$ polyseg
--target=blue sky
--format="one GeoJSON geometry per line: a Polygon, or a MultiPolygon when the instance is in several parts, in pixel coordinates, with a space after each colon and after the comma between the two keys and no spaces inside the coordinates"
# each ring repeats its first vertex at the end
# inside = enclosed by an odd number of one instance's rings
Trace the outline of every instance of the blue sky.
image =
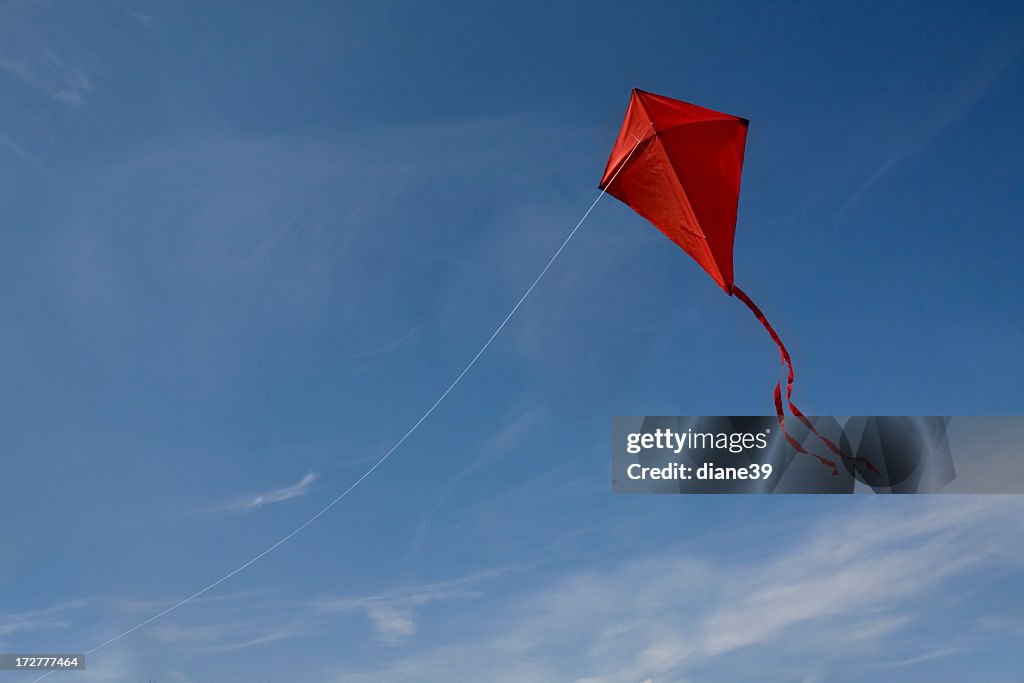
{"type": "MultiPolygon", "coordinates": [[[[228,572],[307,519],[357,478],[419,418],[494,330],[590,203],[633,86],[750,118],[735,258],[737,282],[761,304],[792,350],[798,373],[795,401],[809,414],[1021,414],[1024,340],[1021,130],[1024,13],[1016,3],[859,3],[845,7],[810,3],[361,3],[8,3],[0,5],[0,391],[4,550],[0,555],[0,650],[89,650],[228,572]]],[[[610,495],[608,445],[611,415],[770,414],[777,353],[757,322],[664,237],[614,200],[606,198],[486,355],[423,427],[357,491],[282,548],[200,599],[96,653],[76,681],[365,681],[792,682],[1022,680],[1024,501],[1014,497],[691,498],[610,495]]]]}

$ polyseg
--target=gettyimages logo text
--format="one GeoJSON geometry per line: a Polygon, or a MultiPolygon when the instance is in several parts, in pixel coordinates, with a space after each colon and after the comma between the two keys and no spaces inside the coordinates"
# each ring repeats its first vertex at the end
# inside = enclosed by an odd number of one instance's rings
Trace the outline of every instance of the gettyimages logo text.
{"type": "Polygon", "coordinates": [[[678,455],[684,450],[693,449],[701,450],[708,449],[727,450],[732,453],[740,453],[753,448],[766,449],[771,428],[756,433],[694,432],[692,428],[684,432],[676,432],[666,429],[658,429],[653,432],[637,432],[628,434],[626,451],[631,454],[638,454],[647,449],[669,450],[678,455]]]}

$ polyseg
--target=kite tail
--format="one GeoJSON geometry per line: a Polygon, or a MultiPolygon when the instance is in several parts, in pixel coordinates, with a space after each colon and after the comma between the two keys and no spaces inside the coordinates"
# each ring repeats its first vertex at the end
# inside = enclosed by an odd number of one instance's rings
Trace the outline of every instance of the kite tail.
{"type": "MultiPolygon", "coordinates": [[[[747,306],[762,324],[778,347],[783,362],[787,368],[787,382],[785,398],[791,413],[828,447],[830,451],[842,459],[857,462],[863,462],[874,474],[879,472],[866,458],[846,455],[833,441],[819,433],[807,417],[791,402],[791,397],[795,375],[790,355],[780,338],[763,313],[742,289],[733,284],[731,292],[747,306]]],[[[780,381],[776,385],[774,392],[774,400],[779,424],[787,441],[796,451],[813,457],[823,464],[831,468],[834,476],[838,474],[837,464],[829,459],[808,451],[787,432],[785,425],[785,415],[780,381]]]]}

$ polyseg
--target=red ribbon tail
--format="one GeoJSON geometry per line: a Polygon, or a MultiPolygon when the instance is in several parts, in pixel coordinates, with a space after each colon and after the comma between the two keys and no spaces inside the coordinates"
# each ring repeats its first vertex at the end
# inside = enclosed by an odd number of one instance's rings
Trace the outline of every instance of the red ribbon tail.
{"type": "Polygon", "coordinates": [[[872,473],[879,474],[879,470],[866,458],[861,456],[856,457],[845,454],[834,442],[818,432],[807,417],[790,401],[789,405],[791,413],[799,420],[823,442],[831,451],[842,459],[854,462],[862,462],[872,473]]]}
{"type": "MultiPolygon", "coordinates": [[[[829,447],[836,454],[842,458],[846,458],[834,443],[820,434],[809,421],[790,401],[795,375],[790,355],[779,336],[769,322],[764,314],[742,289],[733,284],[731,292],[747,306],[767,331],[779,349],[782,361],[787,366],[787,382],[785,398],[792,414],[829,447]]],[[[774,400],[778,421],[786,440],[797,452],[812,456],[824,465],[831,468],[833,476],[838,475],[838,468],[835,462],[828,458],[809,451],[792,437],[786,429],[781,387],[781,381],[775,385],[774,400]]]]}

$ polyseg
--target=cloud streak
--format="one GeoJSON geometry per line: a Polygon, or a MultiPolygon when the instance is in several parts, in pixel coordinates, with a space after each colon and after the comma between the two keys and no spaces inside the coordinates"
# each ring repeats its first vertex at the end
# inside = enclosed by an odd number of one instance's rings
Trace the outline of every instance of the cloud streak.
{"type": "Polygon", "coordinates": [[[319,474],[315,472],[309,472],[300,480],[294,484],[273,490],[248,496],[212,509],[216,511],[230,511],[247,512],[261,508],[266,505],[283,502],[305,495],[309,490],[312,484],[319,478],[319,474]]]}
{"type": "Polygon", "coordinates": [[[0,638],[6,638],[23,632],[56,629],[63,629],[70,628],[73,624],[72,616],[95,602],[93,598],[83,598],[64,602],[36,610],[5,614],[0,614],[0,638]]]}
{"type": "Polygon", "coordinates": [[[46,49],[31,57],[14,58],[0,55],[0,69],[29,86],[46,94],[55,101],[74,106],[83,105],[86,97],[94,88],[92,81],[84,71],[76,67],[67,65],[54,51],[46,49]]]}
{"type": "Polygon", "coordinates": [[[1022,52],[1014,33],[993,41],[987,50],[978,58],[968,74],[949,90],[947,95],[926,113],[906,128],[909,132],[889,148],[888,152],[876,168],[838,210],[838,216],[855,204],[892,169],[921,151],[961,118],[988,93],[997,80],[1007,68],[1022,52]]]}
{"type": "Polygon", "coordinates": [[[1024,542],[1024,533],[1014,521],[1024,509],[1019,498],[961,498],[946,496],[939,501],[871,501],[819,520],[808,535],[767,549],[755,561],[709,561],[682,551],[628,561],[602,570],[571,574],[500,605],[486,604],[491,628],[450,645],[422,650],[373,669],[335,671],[334,682],[432,680],[461,681],[488,680],[576,681],[580,683],[633,683],[644,680],[856,680],[855,672],[896,667],[907,672],[934,659],[966,655],[985,645],[968,637],[958,621],[955,634],[915,635],[914,625],[940,622],[945,600],[969,594],[975,582],[961,579],[981,573],[1020,572],[1023,558],[1007,550],[1024,542]],[[853,678],[844,678],[836,671],[848,671],[853,678]]]}
{"type": "Polygon", "coordinates": [[[502,568],[447,581],[409,587],[392,591],[384,595],[357,598],[319,599],[310,604],[313,614],[337,615],[352,612],[365,612],[381,644],[394,645],[416,634],[418,627],[418,610],[427,605],[461,599],[481,599],[484,594],[479,585],[511,573],[513,568],[502,568]]]}
{"type": "Polygon", "coordinates": [[[215,604],[209,600],[201,604],[210,610],[186,620],[169,620],[156,625],[150,631],[152,637],[163,644],[172,645],[193,654],[211,654],[241,650],[295,637],[327,633],[333,628],[356,619],[365,618],[371,627],[377,644],[392,647],[404,644],[417,634],[423,610],[443,603],[484,598],[483,586],[517,570],[513,568],[500,568],[446,581],[405,586],[374,595],[354,596],[325,596],[312,599],[253,598],[245,592],[224,597],[215,604]]]}
{"type": "Polygon", "coordinates": [[[37,156],[1,133],[0,134],[0,148],[4,148],[18,157],[34,166],[38,166],[42,165],[41,159],[37,156]]]}

